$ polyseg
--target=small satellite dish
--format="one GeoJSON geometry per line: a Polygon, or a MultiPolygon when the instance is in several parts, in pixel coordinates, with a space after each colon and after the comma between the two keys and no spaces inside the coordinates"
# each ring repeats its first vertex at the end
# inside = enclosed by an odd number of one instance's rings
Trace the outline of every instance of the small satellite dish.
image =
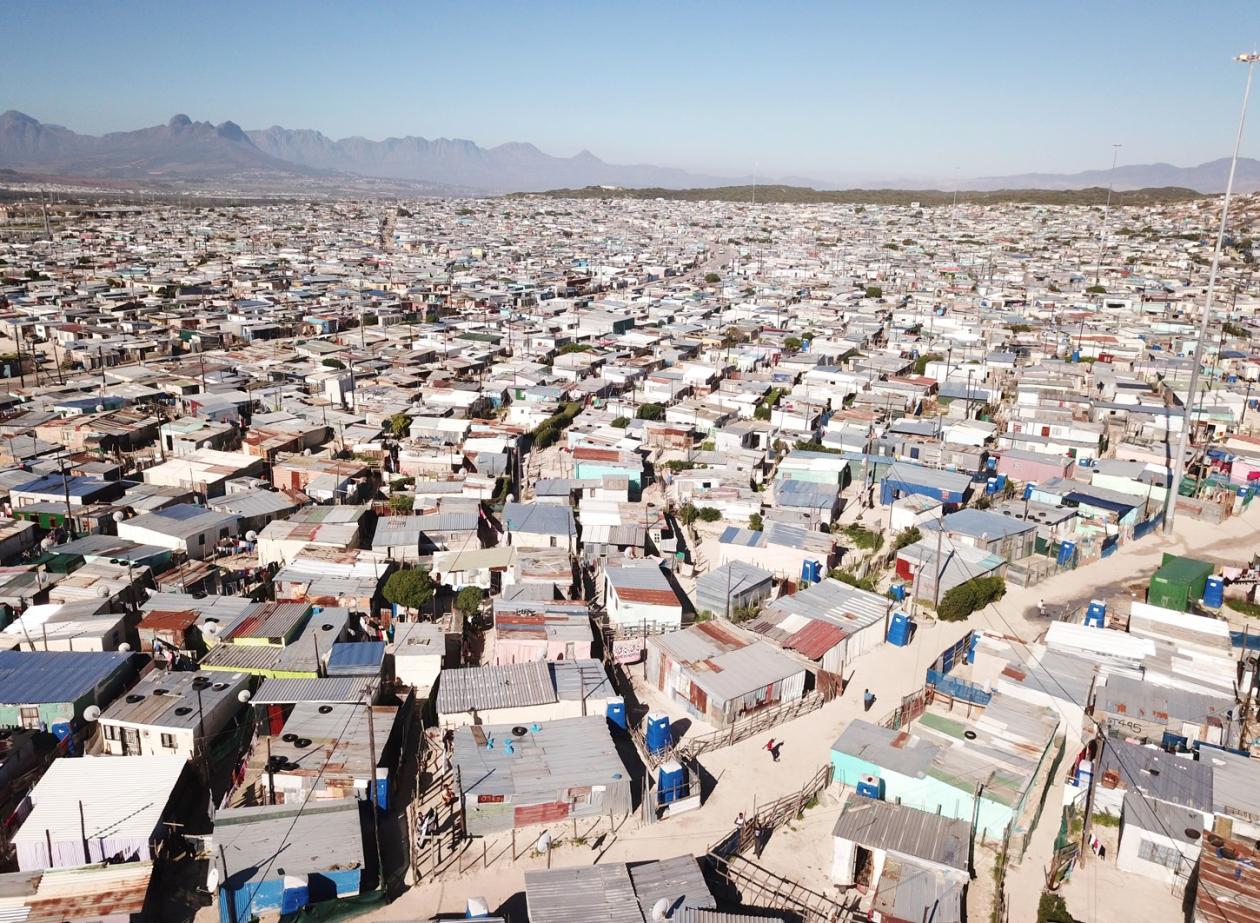
{"type": "Polygon", "coordinates": [[[237,696],[239,702],[243,704],[248,703],[252,697],[250,691],[246,689],[242,689],[237,696]]]}
{"type": "Polygon", "coordinates": [[[256,542],[258,539],[258,533],[253,530],[247,531],[245,536],[248,541],[252,542],[256,542]]]}
{"type": "Polygon", "coordinates": [[[89,722],[95,722],[100,718],[101,710],[97,705],[91,705],[84,709],[83,715],[84,719],[89,722]]]}
{"type": "Polygon", "coordinates": [[[118,645],[118,651],[123,652],[131,652],[131,645],[127,642],[123,642],[118,645]]]}
{"type": "Polygon", "coordinates": [[[660,898],[652,907],[651,915],[653,923],[663,923],[668,920],[669,910],[672,905],[668,898],[660,898]]]}

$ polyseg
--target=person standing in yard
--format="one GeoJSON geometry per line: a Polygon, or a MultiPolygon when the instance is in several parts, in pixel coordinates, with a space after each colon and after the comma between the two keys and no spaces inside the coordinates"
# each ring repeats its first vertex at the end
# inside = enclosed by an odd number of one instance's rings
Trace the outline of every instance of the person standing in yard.
{"type": "Polygon", "coordinates": [[[864,711],[869,712],[875,701],[875,696],[867,687],[863,694],[864,711]]]}
{"type": "Polygon", "coordinates": [[[776,741],[772,738],[765,744],[765,749],[770,752],[774,762],[778,762],[780,757],[779,750],[780,744],[776,745],[776,741]]]}

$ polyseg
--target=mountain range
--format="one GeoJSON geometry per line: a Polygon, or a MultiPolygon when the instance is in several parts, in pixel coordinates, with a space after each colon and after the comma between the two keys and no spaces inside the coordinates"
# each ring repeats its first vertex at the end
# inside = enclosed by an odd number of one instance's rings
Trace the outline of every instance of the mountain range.
{"type": "MultiPolygon", "coordinates": [[[[218,125],[177,114],[164,125],[96,136],[84,135],[12,110],[0,114],[0,168],[48,176],[135,180],[159,184],[238,183],[284,187],[313,183],[328,189],[369,180],[393,181],[436,193],[506,193],[596,186],[700,188],[750,183],[749,177],[709,176],[663,166],[609,164],[586,150],[572,157],[552,157],[531,144],[515,142],[484,148],[469,140],[406,136],[374,141],[359,136],[334,140],[315,130],[274,127],[247,131],[229,120],[218,125]]],[[[1114,177],[1116,190],[1176,186],[1213,194],[1224,189],[1228,160],[1218,160],[1187,168],[1162,163],[1116,167],[1114,177]]],[[[1072,174],[1037,173],[963,180],[962,188],[980,191],[1003,189],[1074,189],[1109,185],[1109,170],[1095,170],[1072,174]]],[[[1240,159],[1236,188],[1242,191],[1260,190],[1260,160],[1240,159]]],[[[906,188],[905,182],[848,183],[863,188],[906,188]]],[[[838,184],[802,179],[792,184],[838,189],[838,184]]]]}

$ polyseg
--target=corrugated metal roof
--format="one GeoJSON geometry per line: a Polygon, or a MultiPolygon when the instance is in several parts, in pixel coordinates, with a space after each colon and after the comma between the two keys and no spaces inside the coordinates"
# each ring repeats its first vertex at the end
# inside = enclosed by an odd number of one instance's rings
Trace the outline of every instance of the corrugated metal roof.
{"type": "Polygon", "coordinates": [[[642,564],[609,564],[605,570],[607,581],[614,589],[618,598],[627,602],[635,602],[653,605],[681,607],[681,603],[672,585],[658,564],[649,562],[642,564]]]}
{"type": "Polygon", "coordinates": [[[306,702],[321,704],[354,703],[363,700],[362,680],[350,677],[324,677],[320,678],[265,678],[250,703],[257,706],[306,702]]]}
{"type": "Polygon", "coordinates": [[[716,909],[716,900],[710,891],[696,858],[691,853],[670,858],[645,863],[631,867],[629,871],[636,896],[645,918],[650,919],[652,908],[661,899],[667,900],[675,915],[683,908],[716,909]]]}
{"type": "Polygon", "coordinates": [[[629,872],[623,863],[532,871],[525,872],[527,908],[530,923],[643,923],[644,916],[637,901],[629,872]]]}
{"type": "Polygon", "coordinates": [[[124,652],[6,651],[0,651],[0,703],[13,705],[75,702],[119,672],[128,669],[131,655],[124,652]]]}
{"type": "Polygon", "coordinates": [[[239,887],[248,883],[280,878],[280,868],[287,874],[302,876],[326,871],[363,868],[364,858],[358,800],[353,799],[311,801],[301,804],[232,808],[218,811],[215,816],[214,859],[223,881],[230,879],[239,887]]]}
{"type": "Polygon", "coordinates": [[[898,461],[890,465],[885,479],[928,489],[947,491],[954,493],[963,493],[970,487],[971,481],[969,476],[962,473],[930,468],[898,461]]]}
{"type": "Polygon", "coordinates": [[[576,529],[572,511],[569,507],[555,504],[511,502],[504,505],[504,521],[509,532],[518,532],[530,534],[555,535],[570,537],[576,535],[576,529]]]}
{"type": "Polygon", "coordinates": [[[846,803],[832,831],[834,837],[849,840],[868,849],[889,851],[967,872],[971,830],[970,823],[940,814],[929,813],[909,806],[867,798],[852,796],[846,803]]]}
{"type": "Polygon", "coordinates": [[[85,826],[87,839],[109,838],[145,840],[155,832],[187,762],[183,756],[85,756],[77,759],[55,759],[30,795],[34,807],[12,839],[15,844],[43,844],[50,831],[54,843],[63,840],[82,841],[85,826]]]}
{"type": "Polygon", "coordinates": [[[558,698],[546,661],[531,662],[484,666],[442,671],[438,679],[437,712],[442,715],[554,703],[558,698]]]}

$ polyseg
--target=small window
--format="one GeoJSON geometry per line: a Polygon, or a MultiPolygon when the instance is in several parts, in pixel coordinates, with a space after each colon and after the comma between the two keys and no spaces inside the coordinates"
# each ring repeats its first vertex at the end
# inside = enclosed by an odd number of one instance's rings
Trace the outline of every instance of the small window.
{"type": "Polygon", "coordinates": [[[176,743],[174,735],[169,733],[161,733],[161,744],[163,748],[170,749],[175,749],[176,743]]]}
{"type": "Polygon", "coordinates": [[[205,545],[205,538],[204,534],[198,536],[198,545],[205,545]]]}
{"type": "Polygon", "coordinates": [[[1139,847],[1138,858],[1175,870],[1181,864],[1182,858],[1180,852],[1173,847],[1162,845],[1146,839],[1141,839],[1139,847]]]}
{"type": "Polygon", "coordinates": [[[229,533],[229,529],[226,527],[220,529],[219,537],[222,539],[228,537],[229,533]]]}
{"type": "Polygon", "coordinates": [[[40,719],[39,708],[36,706],[23,706],[20,710],[20,714],[21,726],[24,728],[38,730],[40,727],[40,719]]]}
{"type": "Polygon", "coordinates": [[[103,730],[104,736],[107,740],[114,741],[119,740],[119,735],[117,726],[111,725],[103,725],[103,730]]]}

